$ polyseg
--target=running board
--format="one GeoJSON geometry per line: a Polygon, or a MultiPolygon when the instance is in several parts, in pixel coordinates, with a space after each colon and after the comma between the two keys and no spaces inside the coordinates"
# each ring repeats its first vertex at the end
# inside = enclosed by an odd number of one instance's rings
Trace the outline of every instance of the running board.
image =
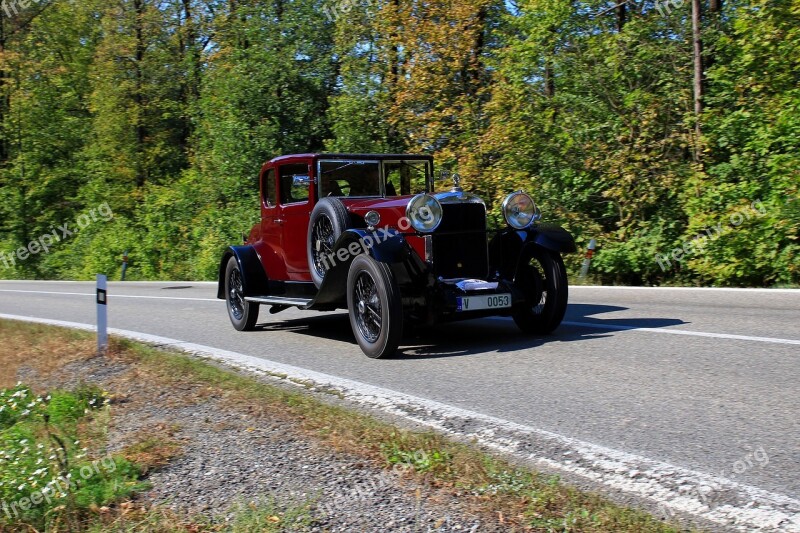
{"type": "Polygon", "coordinates": [[[269,296],[265,296],[261,297],[245,297],[246,301],[255,303],[272,305],[283,306],[289,306],[304,307],[309,305],[312,301],[312,299],[269,296]]]}

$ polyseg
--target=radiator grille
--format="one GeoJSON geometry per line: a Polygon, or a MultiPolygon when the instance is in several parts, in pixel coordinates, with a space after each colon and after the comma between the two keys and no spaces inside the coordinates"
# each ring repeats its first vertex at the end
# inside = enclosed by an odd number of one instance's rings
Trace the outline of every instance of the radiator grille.
{"type": "Polygon", "coordinates": [[[443,204],[443,220],[433,235],[432,244],[434,273],[445,278],[486,278],[488,274],[488,255],[486,229],[486,215],[484,206],[480,204],[443,204]]]}

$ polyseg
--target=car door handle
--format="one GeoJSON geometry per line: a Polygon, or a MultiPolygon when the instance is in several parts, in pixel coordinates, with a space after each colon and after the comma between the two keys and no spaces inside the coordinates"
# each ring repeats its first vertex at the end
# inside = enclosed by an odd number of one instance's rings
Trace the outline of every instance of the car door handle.
{"type": "Polygon", "coordinates": [[[278,225],[282,225],[284,222],[284,220],[282,219],[277,218],[276,220],[275,218],[273,222],[278,225]]]}

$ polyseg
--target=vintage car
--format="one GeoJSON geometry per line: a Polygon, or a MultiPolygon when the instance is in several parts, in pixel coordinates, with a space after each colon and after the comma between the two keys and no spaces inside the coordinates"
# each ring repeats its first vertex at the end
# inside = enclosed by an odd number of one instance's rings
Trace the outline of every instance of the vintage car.
{"type": "Polygon", "coordinates": [[[395,354],[406,326],[492,316],[510,316],[525,333],[546,334],[558,327],[566,311],[568,293],[567,277],[560,253],[576,251],[573,237],[560,227],[539,223],[540,212],[529,195],[521,191],[510,193],[501,206],[507,226],[489,231],[486,206],[482,198],[461,189],[459,176],[452,175],[452,187],[434,179],[433,157],[425,155],[371,154],[303,154],[278,157],[265,164],[260,173],[260,222],[253,227],[244,245],[228,247],[220,263],[218,297],[226,300],[229,317],[236,330],[251,330],[256,327],[260,305],[269,305],[272,314],[294,307],[321,312],[347,308],[354,337],[367,357],[378,358],[395,354]]]}

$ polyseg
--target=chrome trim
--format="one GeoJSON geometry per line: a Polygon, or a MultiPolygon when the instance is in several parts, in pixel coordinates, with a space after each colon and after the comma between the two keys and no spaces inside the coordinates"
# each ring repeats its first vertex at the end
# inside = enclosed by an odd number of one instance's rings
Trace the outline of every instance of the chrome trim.
{"type": "Polygon", "coordinates": [[[507,224],[516,230],[523,230],[528,228],[542,216],[535,202],[531,196],[522,190],[519,190],[508,195],[503,202],[501,208],[504,218],[507,224]],[[527,196],[530,200],[534,207],[534,211],[531,219],[528,224],[522,227],[518,227],[510,223],[507,211],[507,207],[510,200],[515,197],[521,194],[527,196]]]}
{"type": "Polygon", "coordinates": [[[441,207],[441,202],[433,195],[426,193],[422,193],[416,195],[410,199],[406,207],[405,212],[405,216],[411,228],[418,232],[423,233],[432,233],[438,228],[442,221],[443,217],[443,210],[441,207]],[[412,222],[413,218],[411,217],[409,212],[413,203],[419,198],[425,196],[429,197],[439,204],[440,210],[442,211],[442,215],[436,223],[435,226],[425,231],[422,231],[415,227],[412,222]]]}
{"type": "Polygon", "coordinates": [[[474,203],[481,204],[485,206],[485,202],[478,195],[463,191],[452,190],[450,191],[437,193],[433,195],[441,204],[457,204],[474,203]]]}
{"type": "Polygon", "coordinates": [[[266,296],[264,297],[245,297],[245,300],[249,302],[264,304],[295,306],[305,306],[312,302],[312,299],[266,296]]]}

